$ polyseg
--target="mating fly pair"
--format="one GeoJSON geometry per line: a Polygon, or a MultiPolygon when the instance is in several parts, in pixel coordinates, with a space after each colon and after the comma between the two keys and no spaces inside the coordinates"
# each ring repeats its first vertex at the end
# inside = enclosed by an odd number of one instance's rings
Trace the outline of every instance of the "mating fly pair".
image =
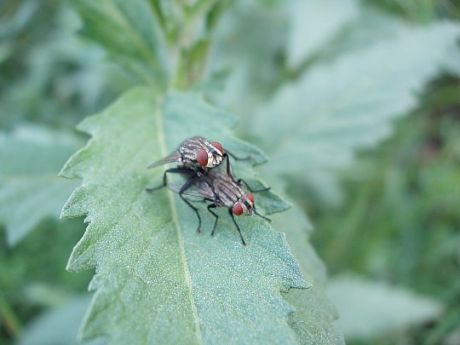
{"type": "Polygon", "coordinates": [[[197,232],[201,232],[201,217],[197,208],[193,205],[191,201],[203,202],[207,203],[207,209],[215,219],[211,234],[214,236],[219,216],[212,210],[219,207],[226,207],[231,218],[238,231],[242,244],[246,244],[239,226],[234,217],[245,214],[250,215],[255,214],[270,222],[270,220],[258,213],[255,206],[253,193],[265,191],[270,189],[252,190],[243,179],[236,180],[232,174],[228,155],[237,160],[245,160],[249,158],[239,158],[224,150],[222,145],[218,142],[210,142],[202,137],[193,137],[182,142],[176,151],[149,166],[151,168],[170,163],[178,163],[177,166],[166,170],[163,175],[163,182],[160,186],[146,189],[150,192],[169,186],[170,189],[178,193],[179,197],[194,211],[198,219],[198,225],[197,232]],[[185,180],[184,184],[179,187],[168,185],[167,174],[180,174],[185,180]],[[214,169],[221,165],[225,160],[226,166],[225,173],[214,169]],[[251,193],[246,193],[242,187],[243,183],[251,193]]]}

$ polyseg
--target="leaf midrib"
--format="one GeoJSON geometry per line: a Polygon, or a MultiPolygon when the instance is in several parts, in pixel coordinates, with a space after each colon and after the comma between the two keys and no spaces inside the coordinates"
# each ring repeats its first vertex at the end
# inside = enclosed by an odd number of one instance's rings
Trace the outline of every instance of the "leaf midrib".
{"type": "MultiPolygon", "coordinates": [[[[178,218],[177,209],[171,192],[167,191],[170,206],[172,213],[172,221],[176,230],[180,252],[183,266],[185,281],[188,289],[190,302],[193,315],[193,319],[196,329],[196,335],[198,344],[203,344],[203,340],[201,330],[198,313],[192,293],[192,282],[189,268],[187,264],[184,245],[184,240],[182,235],[178,218]]],[[[164,100],[164,96],[158,96],[158,101],[154,103],[156,107],[155,112],[157,115],[157,123],[159,143],[160,149],[162,156],[166,156],[168,152],[164,134],[165,130],[163,118],[162,105],[164,100]]]]}

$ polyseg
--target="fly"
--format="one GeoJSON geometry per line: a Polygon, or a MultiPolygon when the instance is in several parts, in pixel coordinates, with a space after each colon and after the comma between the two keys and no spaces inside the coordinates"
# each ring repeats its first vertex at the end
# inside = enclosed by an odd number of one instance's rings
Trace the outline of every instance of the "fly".
{"type": "Polygon", "coordinates": [[[199,198],[199,201],[207,203],[207,210],[212,214],[215,219],[211,233],[214,236],[219,217],[212,209],[220,207],[226,207],[231,218],[239,234],[242,244],[246,245],[240,228],[234,216],[249,215],[256,215],[270,222],[270,219],[257,212],[255,204],[254,193],[266,191],[271,188],[266,188],[258,190],[254,190],[242,179],[235,181],[232,176],[215,170],[210,170],[206,175],[198,176],[193,170],[187,169],[179,173],[187,180],[184,184],[178,188],[173,186],[169,186],[170,189],[178,193],[181,198],[195,213],[198,219],[198,225],[197,232],[201,232],[201,217],[198,210],[185,196],[199,198]],[[247,194],[242,187],[243,183],[249,191],[247,194]]]}
{"type": "Polygon", "coordinates": [[[229,156],[236,160],[246,160],[251,157],[239,158],[224,149],[221,143],[216,141],[211,142],[203,137],[197,136],[183,141],[176,150],[167,156],[149,165],[148,168],[154,168],[165,164],[174,163],[179,163],[176,167],[168,169],[164,171],[162,185],[154,188],[147,189],[147,191],[152,191],[168,186],[167,179],[167,174],[178,174],[187,175],[193,172],[192,176],[197,178],[203,176],[211,169],[217,167],[222,164],[225,159],[226,163],[226,172],[234,181],[228,157],[229,156]]]}
{"type": "Polygon", "coordinates": [[[183,141],[176,150],[167,156],[151,164],[148,168],[152,168],[171,163],[178,163],[181,165],[191,169],[203,172],[211,168],[217,167],[226,159],[228,159],[228,155],[237,160],[244,160],[249,158],[238,158],[228,151],[225,151],[221,143],[216,141],[209,141],[203,137],[198,136],[189,138],[183,141]]]}

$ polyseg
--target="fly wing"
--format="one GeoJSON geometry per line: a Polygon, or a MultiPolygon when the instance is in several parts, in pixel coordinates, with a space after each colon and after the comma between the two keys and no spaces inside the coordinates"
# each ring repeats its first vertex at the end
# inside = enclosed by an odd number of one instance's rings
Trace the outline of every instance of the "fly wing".
{"type": "Polygon", "coordinates": [[[181,160],[181,156],[179,152],[175,151],[169,155],[149,165],[148,168],[153,168],[170,163],[180,162],[181,160]]]}
{"type": "MultiPolygon", "coordinates": [[[[185,191],[182,195],[196,198],[200,202],[203,198],[210,199],[214,200],[214,195],[212,190],[206,182],[202,181],[198,181],[185,191]]],[[[183,181],[179,182],[169,183],[168,188],[174,192],[179,193],[184,183],[183,181]]]]}

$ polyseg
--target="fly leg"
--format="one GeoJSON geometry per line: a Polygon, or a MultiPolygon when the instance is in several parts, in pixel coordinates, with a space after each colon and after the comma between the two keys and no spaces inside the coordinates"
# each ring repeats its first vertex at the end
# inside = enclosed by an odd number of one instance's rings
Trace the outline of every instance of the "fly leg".
{"type": "Polygon", "coordinates": [[[229,214],[238,231],[241,241],[243,245],[246,245],[246,243],[242,235],[241,230],[238,224],[235,219],[231,208],[229,208],[229,214]]]}
{"type": "Polygon", "coordinates": [[[212,230],[211,235],[212,236],[214,235],[216,228],[219,216],[212,210],[212,208],[216,208],[218,206],[215,204],[210,204],[207,206],[207,210],[215,217],[215,219],[212,230]]]}
{"type": "Polygon", "coordinates": [[[271,223],[271,219],[268,218],[261,214],[257,212],[255,205],[253,208],[253,213],[266,221],[270,223],[271,223]]]}
{"type": "Polygon", "coordinates": [[[209,200],[212,201],[215,203],[220,203],[220,198],[218,194],[216,192],[214,186],[210,181],[205,178],[204,180],[205,182],[210,188],[213,194],[214,200],[209,200]]]}
{"type": "Polygon", "coordinates": [[[170,173],[190,173],[190,170],[186,168],[177,167],[175,168],[171,168],[164,171],[163,176],[163,183],[159,186],[150,188],[146,188],[147,193],[148,192],[152,192],[163,188],[167,186],[167,174],[170,173]]]}
{"type": "Polygon", "coordinates": [[[239,185],[244,184],[247,189],[251,192],[254,193],[258,193],[268,191],[272,188],[270,187],[268,187],[257,190],[252,189],[246,181],[242,179],[239,179],[235,182],[239,185]]]}
{"type": "Polygon", "coordinates": [[[231,157],[233,157],[231,158],[237,161],[243,161],[252,159],[252,156],[247,156],[243,158],[244,157],[238,157],[232,153],[230,152],[226,149],[225,150],[225,154],[223,155],[227,155],[231,157]]]}
{"type": "Polygon", "coordinates": [[[235,178],[231,170],[230,162],[229,160],[229,156],[230,156],[236,160],[245,160],[249,159],[249,157],[242,159],[244,158],[240,158],[236,159],[236,157],[230,153],[228,152],[224,154],[224,159],[226,162],[226,171],[227,175],[231,177],[232,181],[240,185],[242,181],[251,192],[251,189],[246,182],[241,179],[237,180],[235,178]]]}
{"type": "Polygon", "coordinates": [[[191,202],[186,199],[183,194],[184,193],[197,181],[196,177],[190,177],[181,188],[178,194],[181,199],[194,211],[198,219],[198,222],[197,233],[201,233],[201,228],[202,222],[201,217],[199,213],[197,208],[191,204],[191,202]]]}
{"type": "Polygon", "coordinates": [[[236,181],[232,173],[229,160],[229,154],[227,153],[225,153],[223,158],[226,162],[226,172],[228,176],[230,176],[233,181],[233,182],[237,182],[236,181]]]}
{"type": "Polygon", "coordinates": [[[244,158],[240,158],[228,151],[225,152],[222,159],[226,161],[226,172],[228,176],[230,176],[235,183],[237,182],[231,170],[229,158],[229,156],[238,161],[250,160],[252,156],[248,156],[244,158]]]}

